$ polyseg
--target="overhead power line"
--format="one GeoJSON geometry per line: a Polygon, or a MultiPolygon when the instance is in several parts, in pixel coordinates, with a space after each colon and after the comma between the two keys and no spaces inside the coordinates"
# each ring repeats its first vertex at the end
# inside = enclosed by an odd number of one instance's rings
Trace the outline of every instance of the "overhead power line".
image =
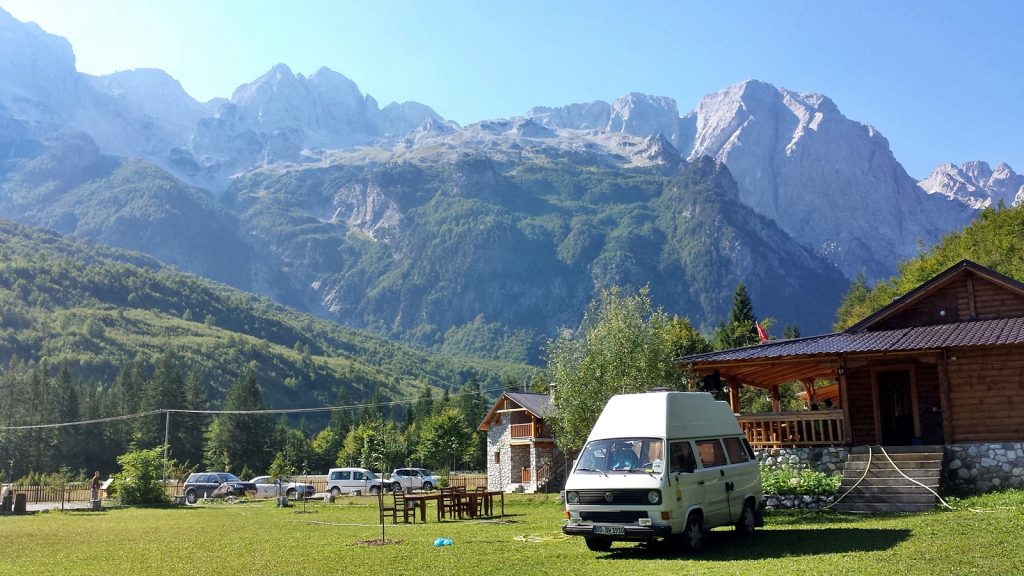
{"type": "MultiPolygon", "coordinates": [[[[158,409],[131,414],[79,421],[57,423],[11,426],[0,426],[0,431],[59,428],[128,420],[159,414],[179,413],[184,414],[199,414],[218,415],[222,414],[235,415],[282,414],[291,414],[329,412],[406,404],[413,404],[419,402],[419,398],[383,402],[320,407],[285,409],[231,410],[158,409]]],[[[478,392],[459,392],[449,395],[454,398],[477,393],[478,392]]],[[[502,390],[501,386],[487,388],[481,388],[479,393],[497,390],[502,390]]],[[[435,400],[440,398],[431,398],[435,400]]]]}

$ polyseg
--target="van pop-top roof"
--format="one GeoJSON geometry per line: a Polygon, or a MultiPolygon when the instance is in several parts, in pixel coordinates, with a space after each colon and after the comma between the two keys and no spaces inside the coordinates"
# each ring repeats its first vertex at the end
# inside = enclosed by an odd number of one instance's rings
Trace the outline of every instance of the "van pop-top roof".
{"type": "Polygon", "coordinates": [[[650,392],[644,393],[616,395],[609,399],[587,440],[628,437],[664,437],[668,439],[738,435],[742,434],[740,427],[728,404],[715,400],[710,394],[702,392],[650,392]]]}

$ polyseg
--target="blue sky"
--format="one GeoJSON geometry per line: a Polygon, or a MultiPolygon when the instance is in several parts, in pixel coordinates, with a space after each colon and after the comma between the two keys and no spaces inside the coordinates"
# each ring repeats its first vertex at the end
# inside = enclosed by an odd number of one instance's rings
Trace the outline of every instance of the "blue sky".
{"type": "Polygon", "coordinates": [[[85,0],[0,0],[0,5],[22,21],[34,21],[47,31],[70,39],[81,71],[98,75],[138,67],[164,68],[199,101],[226,95],[281,62],[306,75],[325,65],[346,75],[380,102],[416,100],[461,123],[521,114],[533,106],[611,100],[631,91],[674,97],[683,113],[694,108],[702,95],[753,77],[791,90],[820,92],[832,98],[847,117],[876,126],[889,140],[895,154],[914,177],[925,177],[938,162],[1003,161],[1024,173],[1024,42],[1020,41],[1024,1],[999,1],[703,2],[531,1],[396,1],[85,0]]]}

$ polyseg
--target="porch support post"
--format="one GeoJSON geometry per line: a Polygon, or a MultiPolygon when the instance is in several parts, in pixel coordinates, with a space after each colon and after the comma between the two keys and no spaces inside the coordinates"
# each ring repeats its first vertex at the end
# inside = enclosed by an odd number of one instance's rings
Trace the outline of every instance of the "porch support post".
{"type": "Polygon", "coordinates": [[[779,385],[773,385],[770,389],[771,401],[772,407],[772,411],[777,413],[781,411],[781,403],[780,390],[779,385]]]}
{"type": "Polygon", "coordinates": [[[815,392],[814,384],[814,380],[805,378],[801,380],[805,392],[807,396],[808,406],[809,409],[817,402],[815,392]]]}
{"type": "Polygon", "coordinates": [[[955,434],[953,422],[948,372],[948,359],[945,350],[943,350],[938,365],[938,371],[940,406],[942,411],[943,433],[943,439],[945,443],[951,443],[955,442],[955,434]]]}
{"type": "Polygon", "coordinates": [[[737,378],[731,375],[727,380],[729,392],[729,403],[733,413],[737,414],[740,413],[740,384],[737,378]]]}
{"type": "Polygon", "coordinates": [[[850,411],[846,375],[845,360],[841,359],[837,369],[839,384],[840,400],[843,413],[843,430],[845,441],[849,444],[853,444],[853,440],[850,416],[850,411]]]}

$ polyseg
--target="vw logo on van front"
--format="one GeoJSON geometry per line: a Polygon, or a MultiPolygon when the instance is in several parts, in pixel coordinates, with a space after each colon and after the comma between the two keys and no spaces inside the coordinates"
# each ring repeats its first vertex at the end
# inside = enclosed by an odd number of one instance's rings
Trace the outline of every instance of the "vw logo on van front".
{"type": "Polygon", "coordinates": [[[613,493],[609,492],[604,493],[604,498],[606,502],[610,503],[612,502],[614,498],[613,493]]]}

